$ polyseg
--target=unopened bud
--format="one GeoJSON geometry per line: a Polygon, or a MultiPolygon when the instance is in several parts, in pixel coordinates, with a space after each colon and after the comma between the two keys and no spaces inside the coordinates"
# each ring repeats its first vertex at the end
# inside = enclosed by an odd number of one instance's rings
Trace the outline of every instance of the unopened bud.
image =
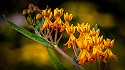
{"type": "Polygon", "coordinates": [[[31,2],[28,7],[30,9],[32,9],[34,6],[31,2]]]}
{"type": "Polygon", "coordinates": [[[42,18],[42,15],[41,14],[37,14],[36,17],[37,20],[42,18]]]}
{"type": "Polygon", "coordinates": [[[33,10],[32,9],[28,9],[28,14],[31,13],[33,13],[33,10]]]}
{"type": "Polygon", "coordinates": [[[36,6],[34,6],[33,11],[35,12],[39,12],[41,10],[36,6]]]}
{"type": "Polygon", "coordinates": [[[22,14],[25,15],[28,13],[28,9],[24,9],[26,10],[23,10],[22,14]]]}

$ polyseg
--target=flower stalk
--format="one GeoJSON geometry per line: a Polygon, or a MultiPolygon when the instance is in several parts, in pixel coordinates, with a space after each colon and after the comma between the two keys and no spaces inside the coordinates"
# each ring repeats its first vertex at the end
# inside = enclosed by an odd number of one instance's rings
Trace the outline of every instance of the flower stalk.
{"type": "Polygon", "coordinates": [[[56,45],[54,45],[54,48],[64,57],[71,63],[75,66],[77,70],[84,70],[84,68],[79,65],[75,62],[66,54],[56,45]]]}
{"type": "Polygon", "coordinates": [[[96,59],[97,63],[97,70],[100,70],[100,60],[98,52],[97,53],[97,61],[96,59]]]}

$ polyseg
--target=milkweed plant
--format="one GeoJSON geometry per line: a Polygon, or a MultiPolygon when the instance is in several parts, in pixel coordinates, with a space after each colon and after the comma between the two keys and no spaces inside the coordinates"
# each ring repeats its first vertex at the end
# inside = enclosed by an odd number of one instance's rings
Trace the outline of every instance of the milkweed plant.
{"type": "MultiPolygon", "coordinates": [[[[57,70],[68,70],[63,65],[53,54],[50,50],[50,49],[54,49],[60,53],[60,55],[61,55],[69,61],[76,70],[88,70],[84,68],[87,64],[89,68],[87,69],[92,70],[93,68],[89,66],[95,63],[96,63],[97,68],[95,69],[100,70],[100,62],[102,62],[105,64],[111,61],[112,60],[117,58],[116,55],[113,54],[111,50],[114,44],[115,39],[108,39],[110,38],[104,39],[104,35],[100,35],[100,30],[97,25],[97,23],[91,30],[90,25],[91,24],[85,23],[77,23],[77,25],[76,26],[70,23],[71,20],[72,22],[73,15],[68,13],[69,12],[64,12],[64,10],[62,7],[61,9],[57,8],[52,11],[47,5],[46,9],[39,9],[36,5],[35,7],[32,3],[28,5],[28,9],[24,9],[22,13],[22,14],[25,18],[34,31],[34,33],[32,33],[27,30],[23,28],[18,26],[5,18],[5,15],[4,17],[8,24],[13,28],[19,32],[30,38],[39,43],[45,46],[46,46],[48,53],[49,56],[57,70]],[[69,34],[69,38],[68,41],[62,46],[66,46],[70,49],[72,48],[74,52],[74,58],[71,58],[58,47],[60,41],[61,43],[61,39],[64,34],[64,31],[68,36],[69,34]],[[74,33],[78,33],[78,37],[75,37],[74,33]]],[[[106,68],[103,69],[106,70],[106,68]]]]}

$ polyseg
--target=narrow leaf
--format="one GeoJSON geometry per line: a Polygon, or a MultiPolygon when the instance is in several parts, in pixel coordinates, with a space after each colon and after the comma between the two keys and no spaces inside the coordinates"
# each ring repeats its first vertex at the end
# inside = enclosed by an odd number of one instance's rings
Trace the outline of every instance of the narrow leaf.
{"type": "Polygon", "coordinates": [[[49,48],[47,48],[48,54],[50,57],[50,58],[52,61],[57,70],[68,70],[65,68],[64,67],[60,61],[54,56],[49,48]]]}
{"type": "Polygon", "coordinates": [[[41,38],[35,34],[34,34],[23,28],[18,26],[5,18],[5,19],[10,26],[14,29],[26,36],[29,37],[29,38],[34,40],[35,41],[48,47],[52,47],[50,43],[45,40],[46,39],[41,38]]]}

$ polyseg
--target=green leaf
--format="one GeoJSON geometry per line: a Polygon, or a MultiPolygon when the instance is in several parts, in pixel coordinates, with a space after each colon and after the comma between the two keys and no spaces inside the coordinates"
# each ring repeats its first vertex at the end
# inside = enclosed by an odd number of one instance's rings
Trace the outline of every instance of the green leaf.
{"type": "Polygon", "coordinates": [[[29,37],[29,38],[34,40],[35,41],[48,47],[51,47],[52,48],[51,44],[48,42],[43,38],[41,38],[35,34],[34,34],[23,28],[18,26],[5,18],[5,19],[10,26],[14,29],[26,36],[29,37]]]}
{"type": "Polygon", "coordinates": [[[49,48],[47,48],[48,54],[50,57],[50,58],[52,61],[57,70],[67,70],[62,64],[53,54],[49,48]]]}

